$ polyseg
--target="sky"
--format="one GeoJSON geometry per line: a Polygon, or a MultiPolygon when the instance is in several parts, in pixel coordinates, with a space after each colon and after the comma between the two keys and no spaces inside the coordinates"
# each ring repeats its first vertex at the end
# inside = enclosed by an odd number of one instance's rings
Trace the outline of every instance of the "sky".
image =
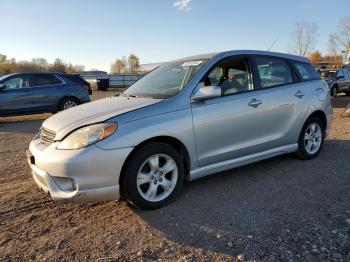
{"type": "Polygon", "coordinates": [[[51,64],[56,57],[73,64],[84,65],[86,69],[96,68],[107,71],[116,59],[134,53],[139,57],[141,63],[162,62],[197,54],[238,49],[248,49],[267,50],[276,39],[278,39],[271,51],[286,52],[296,22],[303,21],[316,23],[319,29],[319,35],[316,49],[325,54],[328,50],[328,34],[337,31],[340,17],[349,16],[350,0],[293,0],[289,1],[277,0],[129,0],[0,0],[0,53],[18,61],[41,57],[46,58],[51,64]]]}

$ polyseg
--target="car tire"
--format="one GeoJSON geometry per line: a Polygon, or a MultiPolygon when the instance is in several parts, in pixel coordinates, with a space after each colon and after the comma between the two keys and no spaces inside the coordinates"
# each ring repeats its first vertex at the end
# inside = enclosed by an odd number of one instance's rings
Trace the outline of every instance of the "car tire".
{"type": "Polygon", "coordinates": [[[337,86],[333,86],[333,88],[331,90],[331,96],[335,98],[336,96],[337,98],[338,88],[337,86]]]}
{"type": "Polygon", "coordinates": [[[322,122],[319,118],[315,117],[310,117],[305,123],[300,134],[298,141],[298,151],[296,152],[296,156],[301,159],[305,160],[309,160],[315,158],[319,154],[322,149],[324,143],[325,135],[325,128],[322,122]]]}
{"type": "Polygon", "coordinates": [[[79,101],[75,98],[71,97],[67,97],[67,98],[62,99],[60,103],[59,104],[58,111],[62,111],[67,109],[78,105],[79,103],[79,101]]]}
{"type": "Polygon", "coordinates": [[[158,208],[167,204],[174,199],[181,189],[184,181],[184,165],[179,153],[174,148],[167,144],[156,142],[155,143],[147,144],[136,151],[128,162],[125,172],[125,176],[123,180],[123,192],[125,192],[124,196],[133,204],[142,209],[150,210],[158,208]]]}

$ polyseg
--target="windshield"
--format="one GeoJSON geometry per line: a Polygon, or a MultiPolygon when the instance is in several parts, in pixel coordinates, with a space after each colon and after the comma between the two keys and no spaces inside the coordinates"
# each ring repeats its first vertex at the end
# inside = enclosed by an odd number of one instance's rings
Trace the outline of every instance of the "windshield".
{"type": "Polygon", "coordinates": [[[139,80],[134,84],[127,89],[123,94],[130,96],[140,96],[158,98],[168,98],[174,96],[184,88],[185,86],[203,66],[208,60],[194,60],[192,61],[188,61],[172,62],[162,65],[145,76],[139,80]]]}

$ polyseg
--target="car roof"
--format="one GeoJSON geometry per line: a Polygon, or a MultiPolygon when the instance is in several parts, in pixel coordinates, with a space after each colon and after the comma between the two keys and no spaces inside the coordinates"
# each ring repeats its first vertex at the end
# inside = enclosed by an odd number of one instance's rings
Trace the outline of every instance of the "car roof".
{"type": "Polygon", "coordinates": [[[39,75],[42,74],[54,74],[52,75],[61,74],[65,74],[65,73],[49,72],[17,72],[19,73],[14,73],[6,75],[7,76],[12,76],[25,74],[29,74],[34,75],[32,74],[36,75],[35,74],[39,75]]]}
{"type": "Polygon", "coordinates": [[[233,51],[218,52],[214,53],[210,53],[192,56],[187,57],[175,60],[172,62],[179,61],[200,60],[206,60],[211,59],[218,56],[219,57],[224,57],[236,55],[262,55],[278,57],[302,62],[309,63],[309,60],[305,57],[290,54],[274,52],[265,51],[253,50],[231,50],[233,51]]]}

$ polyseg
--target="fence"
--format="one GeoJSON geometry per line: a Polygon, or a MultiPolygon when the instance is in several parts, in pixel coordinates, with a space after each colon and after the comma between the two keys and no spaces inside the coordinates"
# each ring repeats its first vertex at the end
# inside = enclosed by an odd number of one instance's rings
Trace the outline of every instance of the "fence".
{"type": "Polygon", "coordinates": [[[109,86],[112,87],[128,87],[143,77],[143,75],[138,75],[135,74],[131,75],[109,75],[109,86]]]}

